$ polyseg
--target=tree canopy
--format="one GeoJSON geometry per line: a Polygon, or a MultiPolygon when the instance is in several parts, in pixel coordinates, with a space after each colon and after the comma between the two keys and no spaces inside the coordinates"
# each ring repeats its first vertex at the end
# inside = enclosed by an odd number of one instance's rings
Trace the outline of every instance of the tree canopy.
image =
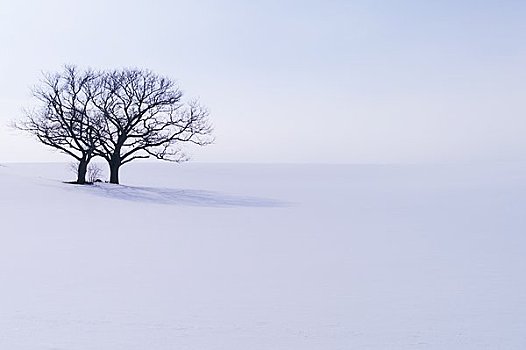
{"type": "Polygon", "coordinates": [[[208,120],[209,112],[198,100],[183,100],[183,93],[174,80],[143,69],[121,69],[106,71],[80,70],[68,65],[61,73],[45,74],[43,80],[33,91],[38,104],[37,108],[27,113],[24,120],[16,126],[32,134],[41,142],[75,158],[79,164],[77,183],[84,183],[87,166],[93,157],[99,156],[106,160],[110,169],[110,183],[119,183],[119,170],[122,165],[137,159],[151,157],[163,160],[180,162],[189,159],[180,145],[187,143],[206,145],[212,142],[212,128],[208,120]]]}

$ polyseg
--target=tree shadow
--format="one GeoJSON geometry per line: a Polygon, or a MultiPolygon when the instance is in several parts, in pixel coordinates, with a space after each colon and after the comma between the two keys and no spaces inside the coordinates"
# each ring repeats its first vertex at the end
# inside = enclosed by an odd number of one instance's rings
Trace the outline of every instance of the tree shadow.
{"type": "Polygon", "coordinates": [[[103,183],[96,183],[91,186],[81,186],[80,189],[94,195],[102,197],[111,198],[129,201],[171,205],[210,207],[286,207],[291,204],[272,199],[255,197],[231,195],[218,192],[199,190],[180,189],[145,187],[137,187],[118,185],[103,183]]]}

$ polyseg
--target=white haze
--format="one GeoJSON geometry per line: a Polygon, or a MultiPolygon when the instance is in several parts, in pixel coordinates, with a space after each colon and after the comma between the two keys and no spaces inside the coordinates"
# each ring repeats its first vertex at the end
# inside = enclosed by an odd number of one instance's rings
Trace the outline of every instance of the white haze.
{"type": "Polygon", "coordinates": [[[178,79],[188,96],[199,96],[211,109],[217,142],[212,146],[191,152],[195,160],[226,162],[443,162],[450,161],[523,160],[526,143],[525,92],[526,65],[526,3],[522,1],[442,1],[435,3],[405,0],[399,1],[218,1],[86,1],[73,3],[65,0],[25,1],[4,0],[0,5],[0,161],[45,161],[66,159],[6,127],[9,121],[21,115],[21,108],[28,105],[29,88],[39,80],[40,71],[55,71],[65,63],[102,68],[129,66],[146,67],[178,79]]]}

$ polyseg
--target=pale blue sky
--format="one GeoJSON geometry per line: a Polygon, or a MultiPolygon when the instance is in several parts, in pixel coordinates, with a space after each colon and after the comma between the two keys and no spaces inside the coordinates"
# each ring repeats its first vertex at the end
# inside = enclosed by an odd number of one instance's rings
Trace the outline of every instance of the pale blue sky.
{"type": "Polygon", "coordinates": [[[214,1],[210,0],[192,1],[21,1],[3,0],[0,4],[0,124],[0,161],[30,161],[66,159],[4,126],[19,115],[22,107],[28,105],[29,87],[38,80],[41,71],[56,70],[66,63],[99,68],[130,66],[146,67],[178,79],[189,96],[199,96],[211,110],[216,132],[216,145],[193,151],[193,159],[200,161],[302,162],[433,162],[526,159],[526,1],[520,1],[214,1]]]}

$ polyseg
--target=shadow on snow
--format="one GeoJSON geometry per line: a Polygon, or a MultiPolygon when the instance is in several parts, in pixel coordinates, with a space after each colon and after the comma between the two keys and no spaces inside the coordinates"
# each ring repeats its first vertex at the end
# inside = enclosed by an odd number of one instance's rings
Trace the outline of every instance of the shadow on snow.
{"type": "Polygon", "coordinates": [[[96,185],[81,187],[82,189],[94,195],[130,201],[174,205],[191,206],[214,207],[281,207],[288,206],[288,204],[277,200],[263,198],[231,195],[216,192],[200,190],[177,189],[146,187],[135,187],[119,185],[103,184],[94,184],[96,185]]]}

